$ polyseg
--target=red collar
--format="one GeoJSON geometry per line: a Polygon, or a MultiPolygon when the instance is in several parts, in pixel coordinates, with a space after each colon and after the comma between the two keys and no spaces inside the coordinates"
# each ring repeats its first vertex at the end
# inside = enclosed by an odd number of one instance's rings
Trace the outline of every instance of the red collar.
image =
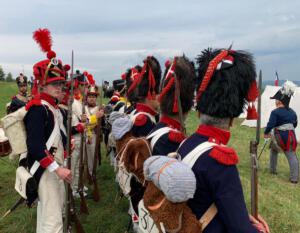
{"type": "Polygon", "coordinates": [[[164,115],[160,118],[160,122],[164,123],[171,127],[172,128],[179,130],[181,130],[181,126],[180,122],[174,119],[164,115]]]}
{"type": "Polygon", "coordinates": [[[209,137],[209,141],[211,141],[220,144],[226,145],[228,142],[230,138],[230,131],[225,130],[212,126],[202,124],[204,125],[200,125],[197,130],[196,133],[203,136],[209,137]]]}
{"type": "Polygon", "coordinates": [[[47,102],[53,106],[53,107],[58,108],[57,104],[57,100],[53,97],[48,94],[47,94],[43,92],[41,93],[40,94],[40,99],[43,100],[47,101],[47,102]]]}
{"type": "Polygon", "coordinates": [[[148,105],[140,103],[138,103],[137,102],[136,107],[137,112],[145,112],[151,114],[153,116],[157,115],[157,112],[148,105]]]}

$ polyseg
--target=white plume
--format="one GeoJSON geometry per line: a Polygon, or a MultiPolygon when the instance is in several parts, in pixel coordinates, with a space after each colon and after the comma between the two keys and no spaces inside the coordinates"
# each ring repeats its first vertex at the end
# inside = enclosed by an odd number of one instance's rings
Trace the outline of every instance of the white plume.
{"type": "Polygon", "coordinates": [[[295,91],[297,86],[291,81],[286,81],[283,85],[283,87],[281,89],[281,93],[290,97],[294,94],[295,91]]]}

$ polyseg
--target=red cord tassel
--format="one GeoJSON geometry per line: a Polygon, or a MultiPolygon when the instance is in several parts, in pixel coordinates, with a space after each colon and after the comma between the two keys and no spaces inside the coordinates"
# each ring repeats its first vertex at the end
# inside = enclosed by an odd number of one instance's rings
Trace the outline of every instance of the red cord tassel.
{"type": "Polygon", "coordinates": [[[246,98],[247,100],[252,102],[253,100],[254,102],[259,95],[259,92],[256,81],[254,80],[251,84],[250,89],[249,87],[248,93],[246,98]]]}
{"type": "Polygon", "coordinates": [[[250,102],[247,110],[247,115],[246,119],[249,120],[254,120],[258,119],[258,114],[255,107],[253,102],[250,102]]]}

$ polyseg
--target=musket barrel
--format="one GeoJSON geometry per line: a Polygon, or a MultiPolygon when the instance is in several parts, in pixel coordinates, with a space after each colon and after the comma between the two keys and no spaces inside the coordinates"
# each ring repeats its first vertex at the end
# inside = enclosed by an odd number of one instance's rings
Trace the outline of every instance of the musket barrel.
{"type": "Polygon", "coordinates": [[[250,147],[251,165],[251,213],[256,219],[258,215],[258,187],[257,189],[258,184],[258,180],[257,171],[258,167],[257,158],[257,145],[256,141],[251,141],[250,143],[250,147]]]}
{"type": "MultiPolygon", "coordinates": [[[[71,82],[71,87],[70,94],[68,102],[67,126],[67,137],[68,135],[67,143],[66,147],[67,151],[66,165],[68,169],[71,169],[71,137],[72,117],[72,110],[73,98],[74,84],[73,80],[74,62],[74,53],[72,49],[71,62],[71,76],[70,74],[71,82]]],[[[71,189],[70,184],[66,183],[65,181],[66,201],[65,215],[64,230],[63,228],[64,232],[65,233],[71,232],[70,215],[70,211],[71,205],[70,201],[71,189]]]]}
{"type": "Polygon", "coordinates": [[[261,99],[262,83],[262,72],[261,69],[259,73],[258,86],[258,93],[259,91],[257,106],[258,115],[257,124],[256,139],[258,145],[260,141],[260,136],[261,120],[261,99]]]}

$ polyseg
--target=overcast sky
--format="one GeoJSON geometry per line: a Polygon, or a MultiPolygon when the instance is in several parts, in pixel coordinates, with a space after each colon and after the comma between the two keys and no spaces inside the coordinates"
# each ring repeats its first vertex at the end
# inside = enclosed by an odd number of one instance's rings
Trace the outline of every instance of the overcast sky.
{"type": "Polygon", "coordinates": [[[46,58],[32,38],[32,32],[38,28],[46,27],[51,31],[53,39],[53,49],[60,58],[66,63],[70,63],[71,57],[71,50],[74,49],[75,57],[75,68],[88,71],[93,74],[96,80],[110,80],[117,79],[129,67],[142,63],[143,58],[149,55],[158,56],[162,66],[167,58],[184,53],[193,60],[206,47],[228,47],[233,41],[233,49],[243,49],[252,52],[256,59],[257,69],[262,69],[264,80],[274,80],[276,69],[280,79],[300,80],[300,0],[254,0],[250,1],[234,0],[221,1],[211,0],[120,0],[87,0],[83,1],[73,0],[54,0],[50,1],[30,0],[9,0],[1,3],[0,16],[0,64],[6,73],[11,72],[15,76],[24,69],[26,75],[31,76],[33,63],[46,58]]]}

